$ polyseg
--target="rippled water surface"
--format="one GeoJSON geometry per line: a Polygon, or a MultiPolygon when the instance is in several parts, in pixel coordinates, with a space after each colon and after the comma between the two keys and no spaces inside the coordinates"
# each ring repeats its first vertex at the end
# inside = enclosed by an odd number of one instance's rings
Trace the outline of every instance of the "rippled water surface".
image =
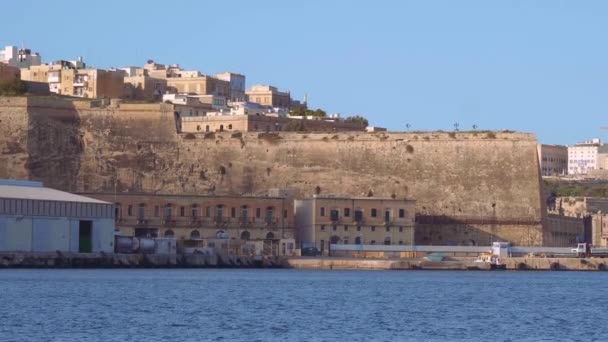
{"type": "Polygon", "coordinates": [[[608,273],[546,272],[350,271],[252,270],[0,270],[0,341],[563,341],[608,341],[608,273]]]}

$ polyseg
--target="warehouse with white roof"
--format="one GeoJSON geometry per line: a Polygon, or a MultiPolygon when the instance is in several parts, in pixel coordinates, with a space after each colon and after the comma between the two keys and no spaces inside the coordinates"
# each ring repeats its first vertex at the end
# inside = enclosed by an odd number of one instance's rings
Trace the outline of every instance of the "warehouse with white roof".
{"type": "Polygon", "coordinates": [[[43,187],[42,182],[7,180],[0,180],[0,252],[57,252],[92,253],[103,252],[112,253],[114,249],[114,212],[112,204],[94,199],[43,187]]]}

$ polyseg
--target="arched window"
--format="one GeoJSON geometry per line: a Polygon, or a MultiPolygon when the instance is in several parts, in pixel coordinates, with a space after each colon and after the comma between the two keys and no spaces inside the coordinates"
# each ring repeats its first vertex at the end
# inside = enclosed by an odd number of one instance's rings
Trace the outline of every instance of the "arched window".
{"type": "Polygon", "coordinates": [[[174,238],[174,234],[173,230],[169,229],[164,232],[164,237],[167,238],[174,238]]]}
{"type": "Polygon", "coordinates": [[[219,131],[222,132],[224,131],[224,126],[222,125],[220,125],[219,131]]]}
{"type": "Polygon", "coordinates": [[[390,237],[386,237],[384,240],[384,245],[390,245],[391,243],[391,241],[390,237]]]}
{"type": "Polygon", "coordinates": [[[270,232],[266,234],[266,239],[270,240],[274,239],[274,234],[271,232],[270,232]]]}
{"type": "Polygon", "coordinates": [[[193,230],[190,235],[190,238],[193,239],[200,239],[200,232],[197,230],[193,230]]]}
{"type": "Polygon", "coordinates": [[[232,124],[229,124],[228,127],[229,130],[232,130],[232,124]]]}
{"type": "Polygon", "coordinates": [[[209,132],[210,130],[210,126],[208,125],[206,125],[205,132],[209,132]]]}
{"type": "Polygon", "coordinates": [[[331,244],[338,244],[340,241],[341,240],[339,236],[333,235],[335,236],[332,236],[330,240],[331,244]]]}
{"type": "Polygon", "coordinates": [[[199,208],[197,204],[193,204],[191,208],[191,214],[192,218],[197,218],[199,215],[199,208]]]}
{"type": "Polygon", "coordinates": [[[249,240],[250,238],[250,233],[247,231],[243,231],[240,236],[241,240],[249,240]]]}
{"type": "Polygon", "coordinates": [[[357,245],[361,244],[361,237],[356,237],[355,242],[355,244],[359,244],[357,245]]]}

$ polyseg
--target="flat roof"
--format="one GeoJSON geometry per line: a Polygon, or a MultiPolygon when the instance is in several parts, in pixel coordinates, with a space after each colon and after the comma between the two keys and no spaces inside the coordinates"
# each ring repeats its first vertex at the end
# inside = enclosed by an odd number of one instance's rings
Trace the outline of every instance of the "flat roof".
{"type": "Polygon", "coordinates": [[[371,197],[355,196],[351,197],[345,196],[336,196],[324,195],[326,196],[313,195],[313,197],[308,199],[316,199],[339,200],[360,200],[383,201],[408,201],[415,202],[415,199],[409,199],[386,197],[371,197]]]}
{"type": "Polygon", "coordinates": [[[91,198],[57,190],[40,186],[24,185],[7,185],[0,183],[0,198],[11,199],[43,200],[50,201],[75,202],[85,203],[110,204],[110,203],[91,198]]]}

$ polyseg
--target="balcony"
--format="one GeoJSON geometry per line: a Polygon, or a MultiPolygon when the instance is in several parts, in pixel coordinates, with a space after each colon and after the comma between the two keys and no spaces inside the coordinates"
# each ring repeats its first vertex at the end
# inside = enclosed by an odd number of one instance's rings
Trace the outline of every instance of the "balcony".
{"type": "Polygon", "coordinates": [[[74,80],[73,85],[75,87],[86,87],[88,86],[88,82],[84,80],[74,80]]]}

